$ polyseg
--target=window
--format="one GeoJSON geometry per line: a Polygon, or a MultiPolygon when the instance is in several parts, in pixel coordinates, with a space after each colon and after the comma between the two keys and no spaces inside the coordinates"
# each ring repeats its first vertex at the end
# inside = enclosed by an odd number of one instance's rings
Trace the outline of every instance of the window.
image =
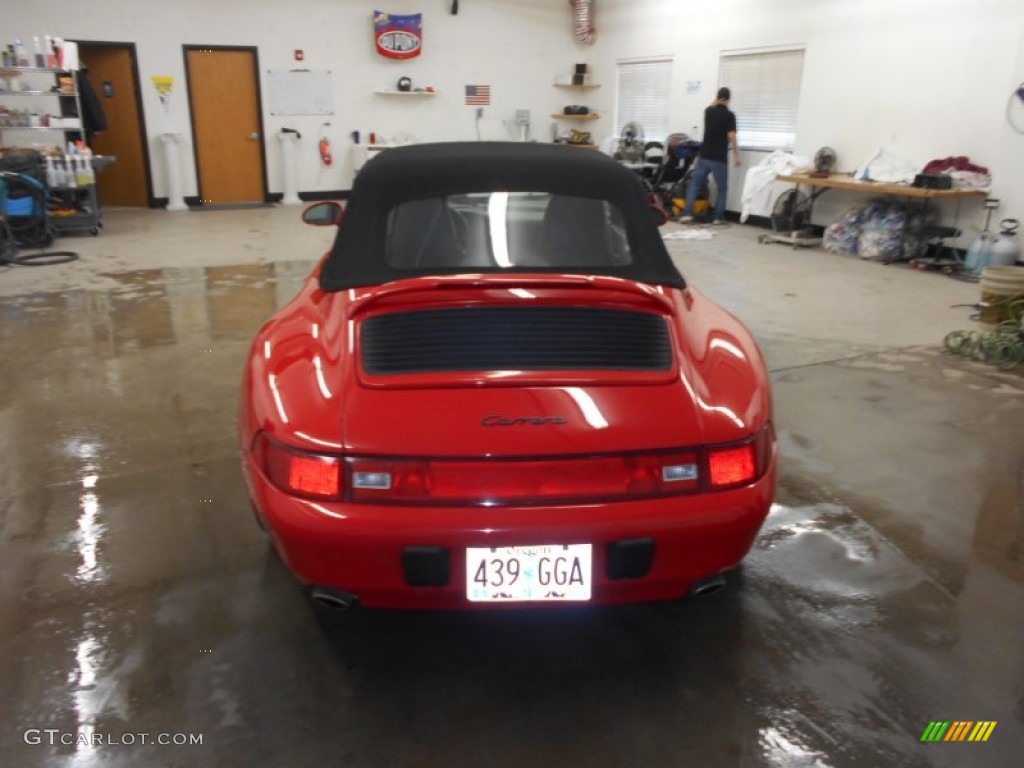
{"type": "Polygon", "coordinates": [[[730,107],[736,113],[738,140],[742,148],[773,150],[790,150],[794,149],[799,115],[799,101],[804,55],[803,46],[783,49],[725,52],[720,57],[719,84],[730,88],[732,97],[730,107]]]}
{"type": "Polygon", "coordinates": [[[617,134],[627,122],[637,122],[643,129],[645,140],[663,140],[670,132],[668,127],[671,83],[671,72],[673,61],[671,57],[619,61],[617,67],[615,130],[617,134]]]}
{"type": "Polygon", "coordinates": [[[469,268],[486,271],[514,268],[600,269],[624,266],[632,263],[623,215],[618,207],[605,200],[547,193],[510,191],[473,193],[400,202],[389,214],[385,260],[392,268],[424,272],[440,268],[469,268]]]}

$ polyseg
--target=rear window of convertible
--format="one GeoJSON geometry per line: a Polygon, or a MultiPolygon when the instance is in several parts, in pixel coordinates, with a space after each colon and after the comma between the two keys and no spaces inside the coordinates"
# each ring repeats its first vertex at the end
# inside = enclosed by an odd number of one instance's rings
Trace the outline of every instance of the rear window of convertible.
{"type": "Polygon", "coordinates": [[[615,205],[599,199],[534,192],[503,192],[499,191],[420,199],[398,204],[388,215],[385,260],[390,267],[401,270],[461,267],[484,270],[531,267],[580,269],[624,266],[632,263],[623,216],[615,205]]]}

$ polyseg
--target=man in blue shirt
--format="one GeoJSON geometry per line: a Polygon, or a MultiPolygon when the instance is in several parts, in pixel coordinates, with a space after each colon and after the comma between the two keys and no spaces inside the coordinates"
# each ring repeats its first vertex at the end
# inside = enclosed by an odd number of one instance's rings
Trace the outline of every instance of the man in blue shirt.
{"type": "Polygon", "coordinates": [[[705,109],[703,141],[686,194],[685,215],[679,218],[680,223],[693,222],[693,211],[698,192],[706,185],[709,174],[714,176],[717,190],[712,215],[712,225],[726,226],[725,209],[728,186],[728,150],[733,149],[736,167],[742,165],[736,135],[736,123],[735,114],[727,108],[731,97],[729,88],[723,87],[718,89],[716,101],[705,109]]]}

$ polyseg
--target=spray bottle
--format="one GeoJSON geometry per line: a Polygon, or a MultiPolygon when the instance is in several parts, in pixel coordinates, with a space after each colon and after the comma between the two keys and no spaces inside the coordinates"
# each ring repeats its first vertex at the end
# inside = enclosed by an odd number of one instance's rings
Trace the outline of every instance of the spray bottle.
{"type": "Polygon", "coordinates": [[[89,182],[85,162],[85,158],[80,154],[74,158],[76,184],[80,187],[88,186],[89,182]]]}
{"type": "Polygon", "coordinates": [[[1014,266],[1020,260],[1021,250],[1016,238],[1016,234],[1020,224],[1018,220],[1013,218],[1005,218],[1000,223],[1000,233],[992,244],[990,254],[990,261],[991,265],[1014,266]]]}
{"type": "Polygon", "coordinates": [[[96,182],[96,176],[94,167],[92,163],[92,150],[87,147],[84,151],[84,159],[86,170],[87,183],[93,186],[96,182]]]}
{"type": "Polygon", "coordinates": [[[998,207],[999,199],[987,198],[984,203],[986,213],[985,226],[977,239],[971,243],[967,250],[964,263],[964,272],[977,276],[989,265],[992,246],[996,237],[991,233],[989,228],[992,211],[998,207]]]}
{"type": "Polygon", "coordinates": [[[54,187],[63,187],[67,185],[67,178],[64,166],[60,158],[55,159],[51,158],[54,169],[54,187]]]}
{"type": "Polygon", "coordinates": [[[53,158],[51,155],[47,155],[46,160],[46,169],[45,171],[47,187],[53,188],[58,186],[56,167],[55,167],[53,158]]]}
{"type": "Polygon", "coordinates": [[[75,188],[78,186],[76,169],[73,155],[69,154],[66,157],[66,185],[70,188],[75,188]]]}

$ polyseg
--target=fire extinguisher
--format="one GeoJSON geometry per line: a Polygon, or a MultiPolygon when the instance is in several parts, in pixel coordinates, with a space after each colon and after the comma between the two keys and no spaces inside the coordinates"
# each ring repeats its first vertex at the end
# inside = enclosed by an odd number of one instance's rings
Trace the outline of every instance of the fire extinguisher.
{"type": "Polygon", "coordinates": [[[333,161],[329,139],[325,137],[321,137],[319,144],[319,150],[322,163],[326,166],[332,165],[333,161]]]}

